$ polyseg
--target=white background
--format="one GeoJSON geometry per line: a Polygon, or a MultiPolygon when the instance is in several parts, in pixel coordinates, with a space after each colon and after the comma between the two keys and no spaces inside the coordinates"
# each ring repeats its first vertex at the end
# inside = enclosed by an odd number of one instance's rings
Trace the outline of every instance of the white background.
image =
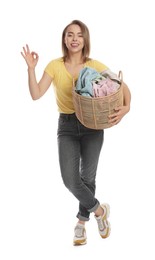
{"type": "Polygon", "coordinates": [[[154,67],[155,53],[154,26],[155,22],[153,0],[141,1],[118,0],[72,1],[68,0],[12,1],[6,0],[0,3],[0,126],[0,260],[30,260],[69,259],[92,259],[96,258],[110,260],[114,259],[125,260],[144,259],[155,260],[154,248],[155,226],[154,154],[155,139],[154,134],[154,67]],[[20,53],[27,42],[31,49],[39,53],[39,62],[36,69],[37,79],[41,77],[45,67],[50,60],[61,56],[61,33],[65,26],[74,19],[82,20],[89,28],[91,36],[91,57],[100,60],[116,72],[121,69],[132,94],[131,111],[118,125],[105,131],[105,140],[98,167],[96,196],[102,202],[108,202],[111,206],[111,214],[110,218],[112,229],[111,235],[106,241],[100,238],[93,214],[87,227],[88,244],[82,247],[73,247],[72,243],[74,226],[77,220],[76,215],[78,207],[78,202],[64,186],[60,175],[57,152],[57,122],[58,114],[52,86],[40,100],[32,101],[29,93],[27,81],[27,66],[20,53]]]}

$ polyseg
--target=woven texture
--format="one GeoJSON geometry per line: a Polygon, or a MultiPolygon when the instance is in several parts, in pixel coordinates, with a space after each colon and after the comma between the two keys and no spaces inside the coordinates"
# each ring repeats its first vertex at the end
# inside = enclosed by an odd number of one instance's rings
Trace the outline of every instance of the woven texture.
{"type": "Polygon", "coordinates": [[[96,97],[98,98],[92,97],[88,97],[80,95],[76,92],[75,88],[73,88],[73,102],[75,110],[75,113],[79,121],[85,126],[92,129],[105,129],[111,127],[112,125],[108,123],[109,119],[108,120],[108,116],[114,113],[116,111],[114,109],[119,106],[123,106],[123,94],[122,77],[122,73],[120,70],[119,74],[119,78],[121,75],[121,83],[119,89],[114,93],[110,95],[102,97],[96,97]]]}

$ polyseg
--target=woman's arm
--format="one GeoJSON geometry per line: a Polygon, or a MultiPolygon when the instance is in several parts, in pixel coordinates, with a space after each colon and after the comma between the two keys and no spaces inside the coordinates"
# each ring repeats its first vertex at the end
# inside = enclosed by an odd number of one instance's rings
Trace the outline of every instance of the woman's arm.
{"type": "Polygon", "coordinates": [[[49,87],[52,81],[52,79],[45,71],[40,81],[37,83],[36,75],[35,72],[35,68],[38,62],[39,58],[38,54],[34,52],[30,52],[29,46],[27,44],[26,47],[23,47],[23,52],[21,52],[21,54],[25,60],[27,64],[28,68],[28,81],[30,93],[33,100],[36,100],[43,96],[49,87]]]}
{"type": "Polygon", "coordinates": [[[38,98],[42,97],[49,87],[52,81],[52,79],[45,71],[43,74],[41,80],[37,83],[35,72],[35,69],[29,68],[28,69],[28,79],[29,89],[32,99],[35,100],[40,99],[38,98]]]}
{"type": "Polygon", "coordinates": [[[130,107],[131,97],[131,93],[127,85],[123,82],[123,94],[124,100],[123,101],[124,107],[125,105],[128,109],[127,113],[128,111],[129,113],[130,107]]]}
{"type": "Polygon", "coordinates": [[[123,83],[123,106],[117,107],[115,109],[115,113],[109,116],[109,124],[110,122],[112,126],[113,125],[118,124],[121,120],[130,110],[131,94],[131,93],[127,85],[123,82],[122,85],[123,83]]]}

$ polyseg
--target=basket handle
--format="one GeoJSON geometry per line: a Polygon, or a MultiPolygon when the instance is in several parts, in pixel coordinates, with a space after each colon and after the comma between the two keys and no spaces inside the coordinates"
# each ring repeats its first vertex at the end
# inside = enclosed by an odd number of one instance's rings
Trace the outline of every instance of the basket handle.
{"type": "Polygon", "coordinates": [[[123,80],[123,72],[120,70],[118,74],[119,79],[120,78],[122,84],[123,80]]]}
{"type": "Polygon", "coordinates": [[[72,81],[73,89],[75,86],[75,81],[73,77],[72,81]]]}
{"type": "Polygon", "coordinates": [[[74,92],[76,89],[75,79],[73,77],[72,82],[72,88],[74,92]]]}

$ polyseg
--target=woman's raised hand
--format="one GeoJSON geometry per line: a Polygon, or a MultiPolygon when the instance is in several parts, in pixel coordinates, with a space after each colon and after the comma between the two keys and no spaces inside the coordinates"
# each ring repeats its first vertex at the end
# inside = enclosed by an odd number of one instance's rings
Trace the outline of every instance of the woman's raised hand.
{"type": "Polygon", "coordinates": [[[36,66],[39,58],[38,54],[34,52],[30,52],[29,46],[26,44],[26,47],[23,47],[23,52],[21,52],[21,54],[25,60],[28,66],[28,68],[30,68],[34,69],[36,66]]]}

